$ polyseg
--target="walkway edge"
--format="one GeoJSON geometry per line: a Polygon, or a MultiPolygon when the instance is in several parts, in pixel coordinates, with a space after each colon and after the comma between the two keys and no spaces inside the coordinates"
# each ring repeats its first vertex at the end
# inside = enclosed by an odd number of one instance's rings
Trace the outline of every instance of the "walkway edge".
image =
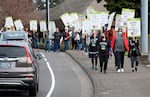
{"type": "Polygon", "coordinates": [[[92,84],[93,89],[93,93],[92,97],[94,97],[94,96],[96,92],[94,91],[96,91],[95,88],[95,84],[93,78],[91,76],[82,65],[83,64],[79,64],[81,63],[73,57],[69,52],[66,52],[66,54],[67,54],[79,65],[88,76],[92,84]]]}

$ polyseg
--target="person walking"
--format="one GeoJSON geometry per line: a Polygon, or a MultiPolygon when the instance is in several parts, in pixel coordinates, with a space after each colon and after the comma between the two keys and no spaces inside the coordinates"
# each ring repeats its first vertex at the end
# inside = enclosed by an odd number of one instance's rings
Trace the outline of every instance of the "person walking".
{"type": "Polygon", "coordinates": [[[131,64],[132,72],[137,72],[137,70],[139,62],[139,58],[140,54],[139,49],[139,39],[138,41],[136,37],[134,37],[130,40],[129,44],[130,48],[130,54],[131,64]],[[135,64],[134,65],[134,63],[135,63],[135,64]]]}
{"type": "Polygon", "coordinates": [[[60,40],[62,36],[59,30],[59,28],[56,28],[56,32],[54,32],[54,52],[59,52],[60,50],[60,40]]]}
{"type": "Polygon", "coordinates": [[[97,63],[98,49],[98,43],[99,37],[97,36],[97,32],[98,31],[94,30],[92,36],[90,38],[89,51],[89,58],[91,58],[92,65],[92,69],[98,70],[97,69],[97,63]]]}
{"type": "Polygon", "coordinates": [[[120,27],[118,30],[118,36],[117,34],[116,38],[113,39],[111,45],[112,48],[114,52],[116,57],[114,58],[116,58],[115,61],[116,59],[117,72],[124,72],[124,57],[125,51],[129,51],[128,42],[127,38],[124,36],[123,35],[122,29],[120,27]]]}
{"type": "Polygon", "coordinates": [[[75,45],[75,49],[79,50],[79,48],[80,36],[78,31],[75,31],[75,39],[74,37],[75,45]]]}
{"type": "Polygon", "coordinates": [[[44,42],[44,46],[45,50],[46,51],[50,52],[50,43],[49,32],[45,32],[44,42]]]}
{"type": "Polygon", "coordinates": [[[99,58],[100,68],[100,72],[103,72],[103,70],[105,74],[106,73],[108,61],[109,55],[109,50],[111,46],[110,45],[110,41],[107,40],[104,34],[103,35],[102,33],[101,38],[98,43],[99,47],[99,58]]]}
{"type": "Polygon", "coordinates": [[[34,49],[38,49],[39,47],[39,33],[37,32],[33,32],[33,39],[32,37],[33,41],[33,43],[32,41],[33,45],[34,49]]]}
{"type": "Polygon", "coordinates": [[[65,30],[65,32],[63,32],[63,38],[64,44],[64,48],[65,52],[67,50],[69,50],[70,46],[70,36],[69,32],[70,32],[68,27],[66,27],[65,30]]]}

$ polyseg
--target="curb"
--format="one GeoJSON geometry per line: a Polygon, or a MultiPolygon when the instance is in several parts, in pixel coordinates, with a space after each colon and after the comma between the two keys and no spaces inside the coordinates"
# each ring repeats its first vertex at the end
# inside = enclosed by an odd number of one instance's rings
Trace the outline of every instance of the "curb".
{"type": "Polygon", "coordinates": [[[79,65],[88,76],[92,84],[93,89],[93,93],[92,97],[94,97],[94,96],[96,92],[95,93],[95,88],[94,81],[91,76],[86,70],[80,63],[81,62],[79,62],[68,52],[65,53],[67,54],[79,65]]]}

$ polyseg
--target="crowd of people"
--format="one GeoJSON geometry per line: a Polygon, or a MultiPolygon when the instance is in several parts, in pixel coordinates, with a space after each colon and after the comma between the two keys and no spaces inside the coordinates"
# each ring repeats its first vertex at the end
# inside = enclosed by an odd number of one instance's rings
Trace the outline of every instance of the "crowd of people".
{"type": "MultiPolygon", "coordinates": [[[[52,46],[54,52],[58,52],[60,51],[60,47],[63,46],[64,51],[69,50],[82,50],[91,58],[92,68],[93,70],[97,70],[98,60],[99,57],[100,72],[104,72],[105,73],[107,72],[107,68],[109,57],[112,57],[110,56],[114,55],[115,61],[115,67],[118,73],[119,72],[124,72],[124,60],[125,52],[128,52],[128,57],[130,57],[131,61],[131,68],[132,72],[137,72],[138,68],[140,52],[139,47],[139,39],[138,41],[136,37],[131,37],[129,40],[126,32],[123,32],[123,31],[120,27],[116,33],[113,29],[112,27],[112,29],[108,31],[103,29],[102,31],[92,30],[91,33],[84,33],[81,29],[81,31],[78,30],[73,27],[65,27],[64,31],[60,31],[59,28],[56,28],[56,31],[50,35],[50,32],[47,31],[42,33],[41,32],[37,32],[31,31],[27,28],[25,30],[26,34],[27,32],[28,37],[32,42],[32,44],[33,48],[38,49],[39,47],[39,42],[43,41],[45,51],[51,52],[50,51],[52,46]]],[[[6,29],[3,27],[0,32],[4,32],[6,29]]],[[[11,29],[9,30],[13,30],[15,29],[11,29]]]]}

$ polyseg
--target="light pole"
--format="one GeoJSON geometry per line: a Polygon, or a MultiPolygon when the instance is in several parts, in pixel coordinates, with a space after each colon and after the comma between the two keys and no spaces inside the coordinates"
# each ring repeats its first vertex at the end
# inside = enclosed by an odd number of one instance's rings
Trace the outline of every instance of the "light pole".
{"type": "Polygon", "coordinates": [[[142,26],[142,50],[143,54],[148,54],[148,0],[141,0],[141,12],[142,26]]]}
{"type": "Polygon", "coordinates": [[[50,12],[49,7],[50,9],[49,4],[50,4],[49,0],[46,0],[46,22],[47,32],[49,30],[49,26],[50,16],[50,12]]]}

